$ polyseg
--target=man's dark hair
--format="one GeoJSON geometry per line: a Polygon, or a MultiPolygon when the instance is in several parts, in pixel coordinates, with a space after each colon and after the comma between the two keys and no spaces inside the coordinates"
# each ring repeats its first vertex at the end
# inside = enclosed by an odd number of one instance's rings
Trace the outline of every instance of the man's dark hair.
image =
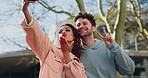
{"type": "Polygon", "coordinates": [[[76,22],[79,18],[85,18],[90,21],[90,22],[92,26],[96,26],[96,23],[93,15],[89,13],[85,12],[81,12],[75,17],[74,21],[76,22]]]}

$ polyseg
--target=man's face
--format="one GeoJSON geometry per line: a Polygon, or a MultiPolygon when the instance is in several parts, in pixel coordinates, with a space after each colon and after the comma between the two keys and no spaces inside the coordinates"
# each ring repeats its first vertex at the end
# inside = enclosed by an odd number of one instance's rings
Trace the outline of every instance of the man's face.
{"type": "Polygon", "coordinates": [[[81,37],[84,37],[89,36],[93,34],[93,31],[95,31],[95,27],[91,25],[91,24],[88,19],[84,18],[79,18],[76,22],[76,29],[77,29],[79,34],[80,34],[81,37]]]}

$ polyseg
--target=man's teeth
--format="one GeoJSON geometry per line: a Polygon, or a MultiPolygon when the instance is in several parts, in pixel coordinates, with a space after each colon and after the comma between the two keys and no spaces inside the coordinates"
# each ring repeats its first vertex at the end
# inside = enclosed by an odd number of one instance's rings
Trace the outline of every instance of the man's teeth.
{"type": "Polygon", "coordinates": [[[80,32],[84,32],[86,30],[80,30],[80,32]]]}

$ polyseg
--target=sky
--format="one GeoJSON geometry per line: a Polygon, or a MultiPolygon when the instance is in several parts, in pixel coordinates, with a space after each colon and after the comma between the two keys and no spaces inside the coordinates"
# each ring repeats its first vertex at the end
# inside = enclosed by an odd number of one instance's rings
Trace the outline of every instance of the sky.
{"type": "MultiPolygon", "coordinates": [[[[27,48],[23,48],[16,45],[18,44],[21,45],[21,46],[29,48],[30,47],[26,44],[25,39],[25,34],[20,25],[22,21],[24,18],[23,14],[20,9],[21,9],[21,4],[22,4],[21,2],[23,1],[15,0],[7,1],[9,0],[3,0],[3,3],[2,0],[0,0],[0,8],[1,6],[0,11],[0,18],[1,16],[0,21],[1,19],[0,24],[1,28],[0,29],[0,53],[3,52],[8,52],[13,51],[24,50],[27,48]],[[13,15],[10,14],[14,13],[13,14],[13,15]]],[[[51,17],[51,16],[55,17],[56,14],[52,13],[53,14],[48,17],[53,19],[51,19],[45,18],[43,19],[47,21],[44,21],[44,25],[41,21],[38,22],[43,26],[45,26],[45,25],[45,24],[49,23],[47,24],[50,25],[45,27],[48,29],[51,24],[55,23],[56,21],[56,19],[51,17]]],[[[36,9],[40,10],[39,8],[42,6],[36,7],[37,3],[35,3],[31,5],[30,6],[29,10],[32,12],[33,12],[31,8],[33,7],[38,8],[36,9]]],[[[33,17],[38,17],[40,13],[38,13],[40,12],[35,10],[33,11],[37,13],[33,15],[35,16],[33,17]]],[[[65,19],[64,16],[63,19],[65,19]]],[[[61,21],[60,19],[59,21],[61,21]]]]}
{"type": "MultiPolygon", "coordinates": [[[[22,0],[0,0],[0,36],[0,53],[7,52],[23,50],[27,49],[26,48],[26,47],[30,49],[25,40],[25,34],[23,30],[20,25],[22,21],[24,18],[24,16],[21,10],[22,4],[22,0]],[[21,47],[17,46],[19,45],[23,46],[21,47]]],[[[51,11],[49,11],[41,6],[40,4],[36,2],[37,3],[30,4],[29,9],[29,11],[36,20],[39,16],[40,18],[38,21],[39,25],[45,29],[45,33],[51,38],[52,41],[54,39],[53,35],[54,30],[56,30],[55,24],[56,25],[60,26],[59,22],[60,23],[67,19],[70,16],[68,16],[64,14],[57,14],[51,11]]],[[[57,10],[61,10],[61,8],[66,11],[76,14],[80,11],[79,10],[75,1],[76,0],[46,0],[50,6],[58,6],[54,8],[57,10]]],[[[91,0],[91,3],[90,0],[84,0],[86,11],[91,13],[94,14],[98,13],[98,9],[97,4],[95,1],[97,0],[91,0]]],[[[103,4],[106,5],[108,5],[104,2],[103,0],[103,4]]],[[[103,9],[106,10],[106,8],[103,9]]]]}

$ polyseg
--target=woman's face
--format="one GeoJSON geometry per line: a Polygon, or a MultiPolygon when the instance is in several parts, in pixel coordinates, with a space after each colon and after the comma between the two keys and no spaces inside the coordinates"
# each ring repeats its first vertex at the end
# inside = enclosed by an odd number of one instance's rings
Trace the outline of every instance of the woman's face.
{"type": "Polygon", "coordinates": [[[72,29],[68,26],[62,26],[59,30],[59,35],[58,36],[60,41],[60,37],[63,36],[64,37],[66,41],[73,41],[74,39],[74,35],[72,29]]]}

